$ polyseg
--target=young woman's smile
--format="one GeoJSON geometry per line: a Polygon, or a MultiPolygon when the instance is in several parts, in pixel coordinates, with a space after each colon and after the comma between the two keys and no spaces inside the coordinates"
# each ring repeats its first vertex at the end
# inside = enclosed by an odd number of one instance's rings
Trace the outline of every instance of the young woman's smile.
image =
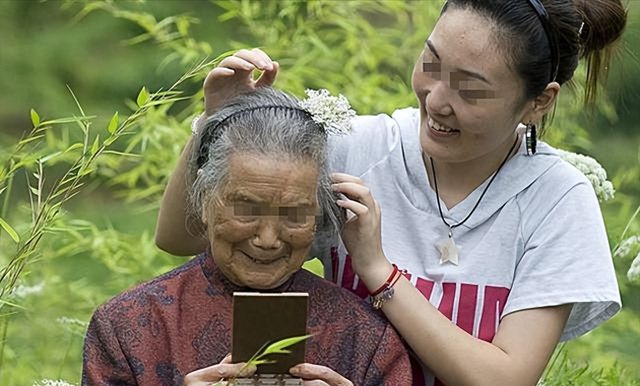
{"type": "Polygon", "coordinates": [[[464,10],[450,10],[443,15],[425,44],[425,49],[415,64],[412,80],[414,91],[420,103],[421,123],[420,139],[423,151],[437,162],[462,163],[481,159],[501,160],[513,143],[515,128],[526,119],[526,104],[523,100],[523,84],[513,72],[493,39],[492,25],[480,15],[464,10]]]}

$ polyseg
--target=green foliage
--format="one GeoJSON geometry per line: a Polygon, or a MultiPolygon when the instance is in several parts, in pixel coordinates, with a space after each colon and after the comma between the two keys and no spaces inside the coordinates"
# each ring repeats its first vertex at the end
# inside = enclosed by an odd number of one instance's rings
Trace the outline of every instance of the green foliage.
{"type": "Polygon", "coordinates": [[[311,337],[313,335],[305,335],[303,336],[286,338],[276,342],[272,343],[261,349],[247,361],[247,366],[275,363],[275,361],[267,357],[273,354],[288,354],[292,352],[288,348],[311,337]]]}
{"type": "Polygon", "coordinates": [[[638,382],[638,376],[637,372],[634,374],[632,369],[620,365],[616,363],[609,367],[605,368],[594,368],[588,364],[580,364],[575,362],[570,359],[567,353],[566,346],[562,345],[555,352],[543,377],[538,384],[538,386],[637,386],[638,382]]]}
{"type": "MultiPolygon", "coordinates": [[[[359,114],[391,112],[396,108],[417,105],[410,84],[411,70],[438,15],[442,1],[219,1],[203,2],[155,1],[68,0],[61,2],[0,3],[0,31],[21,26],[14,19],[30,14],[56,33],[54,37],[27,35],[40,45],[26,51],[47,57],[19,62],[18,49],[4,43],[0,62],[17,75],[24,66],[33,84],[20,88],[0,78],[0,88],[18,95],[30,88],[45,96],[26,115],[28,96],[21,99],[19,122],[34,126],[18,139],[20,130],[0,131],[0,318],[0,384],[30,385],[41,379],[80,380],[83,329],[95,307],[120,291],[179,265],[184,261],[157,250],[153,241],[153,228],[163,188],[189,135],[189,122],[202,108],[202,80],[217,61],[239,48],[261,47],[282,65],[276,86],[302,97],[305,88],[327,88],[334,94],[344,93],[359,114]],[[81,62],[73,61],[74,54],[59,55],[66,44],[105,47],[106,54],[101,60],[92,59],[98,52],[80,53],[81,62]],[[146,56],[115,66],[113,61],[126,52],[143,52],[146,56]],[[59,77],[72,85],[83,104],[59,90],[59,77]],[[68,102],[76,107],[74,114],[59,107],[68,102]],[[104,72],[103,80],[97,81],[89,75],[104,72]],[[53,110],[64,118],[47,119],[53,110]],[[165,92],[167,79],[178,79],[165,92]],[[216,60],[206,61],[213,53],[221,53],[216,60]],[[70,25],[59,24],[60,19],[72,21],[70,25]]],[[[617,192],[615,198],[602,206],[613,248],[630,236],[640,234],[640,220],[632,215],[640,206],[638,146],[622,136],[616,142],[591,139],[579,94],[585,71],[578,69],[574,94],[563,92],[554,118],[548,127],[546,140],[555,146],[595,156],[609,172],[617,192]]],[[[640,343],[640,332],[631,327],[640,320],[640,284],[626,280],[629,258],[615,259],[626,310],[603,327],[560,350],[544,378],[544,385],[632,385],[635,347],[640,343]],[[615,365],[600,358],[615,355],[615,365]]],[[[603,99],[596,108],[597,120],[612,125],[620,120],[620,101],[603,99]]],[[[3,95],[1,99],[9,114],[16,114],[15,102],[3,95]]],[[[304,264],[318,274],[323,271],[317,260],[304,264]]]]}

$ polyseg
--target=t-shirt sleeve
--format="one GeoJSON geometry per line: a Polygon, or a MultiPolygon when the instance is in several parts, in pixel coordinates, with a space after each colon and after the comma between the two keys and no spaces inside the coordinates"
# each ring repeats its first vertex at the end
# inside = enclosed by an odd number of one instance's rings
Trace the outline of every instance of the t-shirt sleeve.
{"type": "Polygon", "coordinates": [[[84,344],[83,359],[82,386],[107,386],[116,385],[120,386],[137,385],[136,379],[121,348],[111,322],[108,317],[103,308],[99,308],[94,314],[89,324],[84,344]]]}
{"type": "Polygon", "coordinates": [[[384,114],[373,116],[357,116],[352,122],[352,131],[346,135],[333,135],[329,140],[330,160],[329,164],[331,172],[338,172],[345,173],[360,177],[380,162],[384,162],[389,156],[393,148],[399,145],[400,141],[398,122],[393,118],[384,114]]]}
{"type": "Polygon", "coordinates": [[[572,339],[591,330],[611,317],[620,310],[621,302],[608,240],[599,204],[592,187],[584,176],[568,171],[551,184],[547,183],[537,185],[552,186],[555,193],[533,192],[538,198],[526,201],[529,207],[520,209],[525,213],[534,213],[523,221],[521,230],[524,241],[524,252],[521,259],[517,262],[514,282],[502,316],[518,310],[573,303],[573,308],[560,341],[572,339]]]}

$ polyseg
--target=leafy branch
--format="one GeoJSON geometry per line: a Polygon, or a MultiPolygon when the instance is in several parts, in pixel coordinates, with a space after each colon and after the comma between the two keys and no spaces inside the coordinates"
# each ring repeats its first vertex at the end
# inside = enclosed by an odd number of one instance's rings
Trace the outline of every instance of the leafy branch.
{"type": "Polygon", "coordinates": [[[80,192],[84,181],[96,168],[96,161],[120,138],[131,133],[133,129],[151,108],[173,103],[187,98],[181,96],[181,92],[176,90],[177,86],[200,73],[205,69],[216,64],[221,58],[217,58],[211,61],[201,61],[194,65],[167,90],[150,93],[143,86],[136,99],[137,109],[121,123],[117,111],[111,118],[107,127],[108,135],[102,142],[99,134],[91,141],[91,125],[95,116],[87,116],[75,95],[71,92],[80,113],[79,117],[66,118],[42,122],[36,111],[32,109],[30,114],[34,128],[15,147],[0,171],[0,195],[5,193],[3,209],[0,218],[0,225],[9,235],[16,245],[16,251],[11,257],[8,264],[0,270],[0,309],[8,303],[6,297],[10,294],[26,265],[38,257],[37,245],[59,215],[63,205],[80,192]],[[9,198],[14,177],[23,168],[32,172],[28,176],[28,187],[31,206],[32,220],[27,230],[20,234],[6,221],[9,198]],[[71,145],[63,152],[56,152],[34,159],[30,155],[45,135],[53,126],[75,122],[83,133],[83,141],[71,145]],[[64,153],[78,152],[79,154],[60,178],[54,181],[49,190],[45,191],[45,167],[47,162],[64,153]],[[36,144],[30,149],[25,148],[30,144],[36,144]],[[31,177],[35,178],[35,183],[31,184],[31,177]]]}

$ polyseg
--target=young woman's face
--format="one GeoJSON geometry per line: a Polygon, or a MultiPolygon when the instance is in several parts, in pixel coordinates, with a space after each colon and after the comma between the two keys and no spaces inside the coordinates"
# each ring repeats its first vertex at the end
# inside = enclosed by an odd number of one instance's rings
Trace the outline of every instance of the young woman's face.
{"type": "Polygon", "coordinates": [[[315,217],[318,207],[316,195],[318,171],[315,166],[307,162],[283,160],[263,155],[237,153],[231,156],[229,167],[229,182],[219,197],[205,204],[203,221],[208,224],[208,233],[214,261],[224,275],[234,284],[257,289],[271,289],[283,284],[292,274],[299,270],[306,259],[315,234],[315,217]]]}
{"type": "Polygon", "coordinates": [[[525,108],[527,104],[523,101],[523,83],[510,69],[502,52],[496,47],[491,38],[493,25],[485,18],[466,10],[450,9],[442,15],[426,43],[425,48],[415,65],[412,78],[413,89],[419,100],[421,116],[420,140],[424,152],[439,162],[455,163],[460,162],[493,162],[504,157],[515,140],[514,131],[519,123],[525,119],[525,108]]]}

